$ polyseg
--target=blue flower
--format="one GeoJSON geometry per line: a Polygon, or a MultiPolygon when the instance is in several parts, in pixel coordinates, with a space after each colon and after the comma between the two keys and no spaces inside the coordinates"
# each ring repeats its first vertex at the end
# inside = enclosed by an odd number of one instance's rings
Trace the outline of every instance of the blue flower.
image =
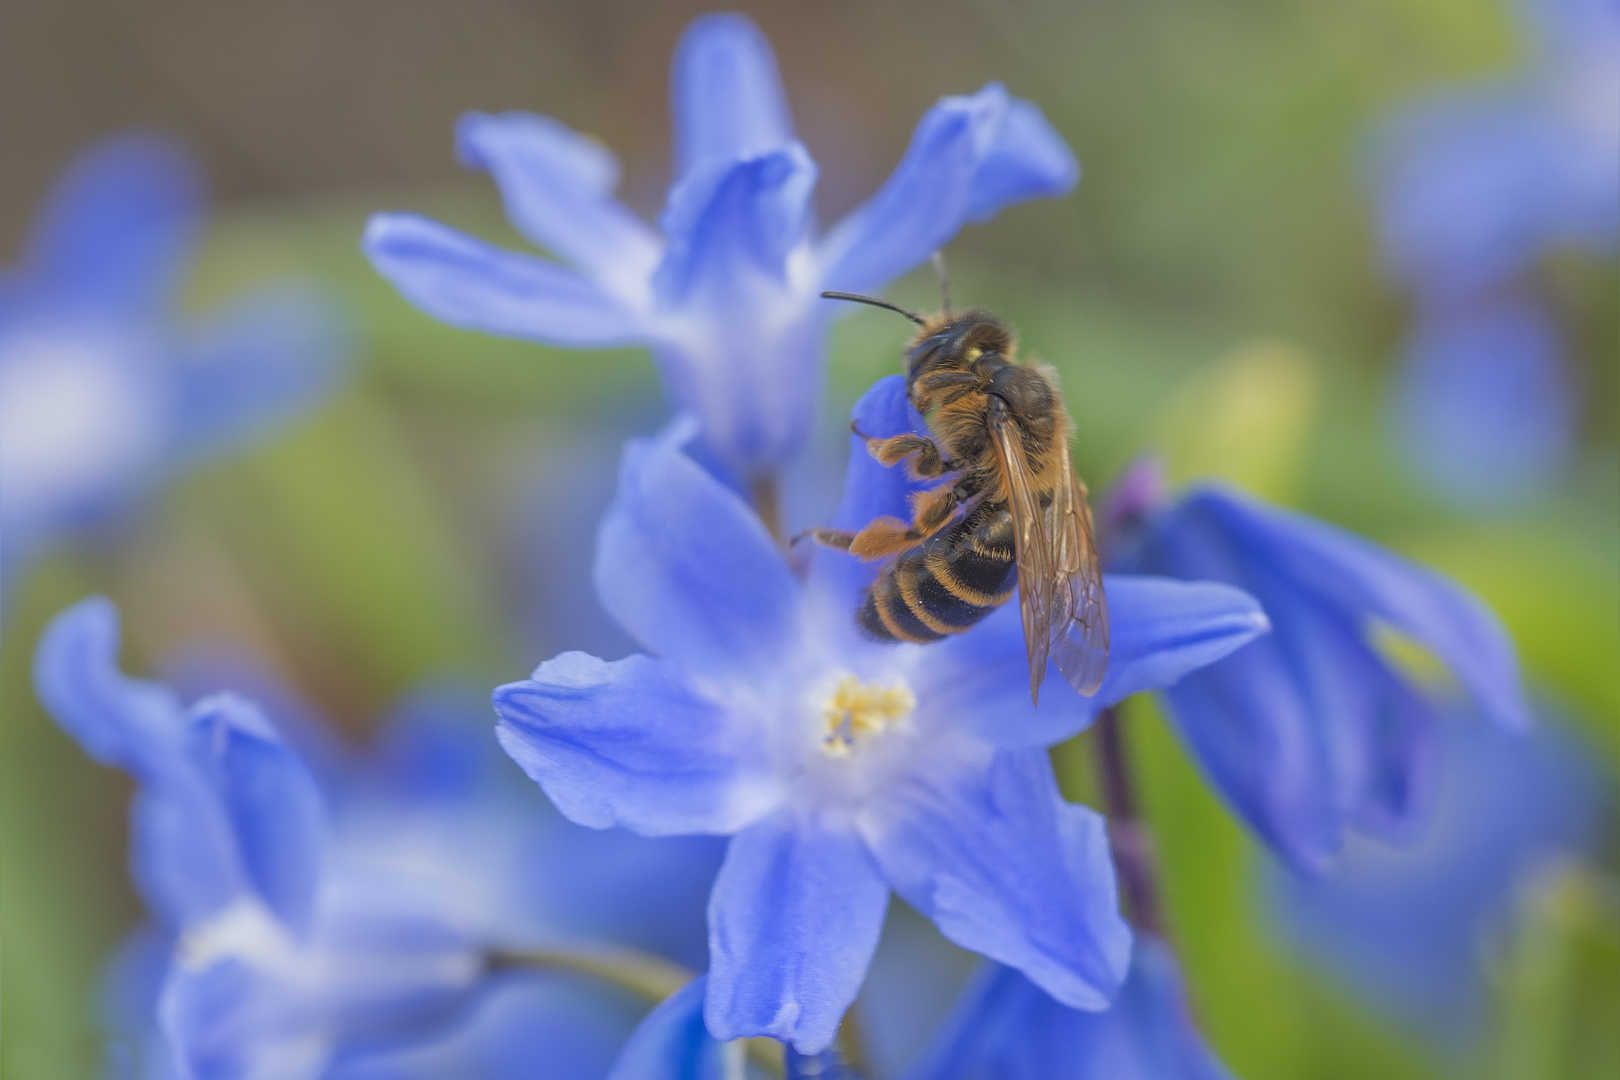
{"type": "Polygon", "coordinates": [[[325,392],[337,372],[338,338],[332,312],[307,290],[282,288],[251,293],[197,326],[177,325],[173,305],[201,221],[198,180],[189,158],[173,144],[149,136],[123,136],[91,147],[68,171],[41,212],[23,263],[0,277],[0,531],[6,536],[1,567],[12,569],[43,547],[125,510],[172,469],[219,453],[269,429],[325,392]]]}
{"type": "Polygon", "coordinates": [[[1436,751],[1440,772],[1433,808],[1415,842],[1396,848],[1365,838],[1352,838],[1333,874],[1315,880],[1273,871],[1265,875],[1272,925],[1296,948],[1341,977],[1370,1004],[1442,1044],[1466,1037],[1482,1015],[1488,938],[1504,926],[1525,889],[1560,862],[1593,851],[1608,790],[1586,750],[1555,726],[1543,723],[1530,738],[1512,738],[1455,709],[1441,718],[1436,751]]]}
{"type": "Polygon", "coordinates": [[[1170,949],[1154,937],[1137,933],[1128,980],[1110,1010],[1095,1013],[1075,1010],[1055,1001],[1014,969],[988,963],[973,979],[927,1049],[903,1075],[903,1080],[1231,1080],[1231,1075],[1213,1054],[1193,1021],[1177,963],[1170,949]]]}
{"type": "Polygon", "coordinates": [[[1520,5],[1531,36],[1530,63],[1510,78],[1423,98],[1392,117],[1378,139],[1379,225],[1386,260],[1398,280],[1420,296],[1434,300],[1477,295],[1517,276],[1527,264],[1552,247],[1572,247],[1612,252],[1620,238],[1620,9],[1610,0],[1528,0],[1520,5]]]}
{"type": "MultiPolygon", "coordinates": [[[[1113,871],[1100,817],[1061,800],[1044,748],[1084,728],[1102,706],[1139,691],[1163,686],[1262,633],[1266,622],[1249,596],[1222,585],[1115,576],[1108,583],[1114,634],[1108,678],[1095,698],[1051,694],[1038,710],[1029,701],[1025,648],[1016,605],[1009,605],[966,635],[928,646],[884,644],[863,638],[854,620],[860,591],[876,571],[841,552],[820,551],[802,582],[746,503],[680,451],[693,427],[682,423],[656,441],[631,444],[622,465],[619,493],[600,530],[596,579],[604,606],[648,652],[614,662],[567,652],[495,693],[501,743],[569,819],[598,828],[617,824],[648,835],[715,834],[733,837],[711,899],[707,1024],[717,1039],[768,1033],[811,1055],[828,1046],[867,969],[892,887],[957,943],[1016,967],[1060,1001],[1089,1010],[1106,1006],[1124,978],[1130,934],[1117,912],[1113,871]]],[[[871,460],[856,447],[837,524],[857,526],[882,513],[902,513],[916,482],[871,460]]],[[[860,428],[873,436],[925,430],[897,375],[877,383],[855,408],[860,428]]]]}
{"type": "Polygon", "coordinates": [[[1492,298],[1469,307],[1422,312],[1407,349],[1404,365],[1396,374],[1394,423],[1415,469],[1458,504],[1486,509],[1514,497],[1544,491],[1555,482],[1575,449],[1578,424],[1576,393],[1566,366],[1563,334],[1540,304],[1521,299],[1492,298]]]}
{"type": "Polygon", "coordinates": [[[1612,254],[1620,241],[1620,6],[1609,0],[1525,0],[1519,6],[1531,38],[1529,62],[1510,78],[1427,96],[1391,117],[1377,138],[1379,231],[1386,265],[1417,302],[1417,327],[1406,348],[1406,370],[1395,387],[1395,426],[1414,469],[1440,491],[1462,506],[1485,508],[1532,496],[1563,471],[1575,446],[1576,396],[1552,319],[1527,278],[1535,262],[1552,249],[1577,249],[1612,254]]]}
{"type": "Polygon", "coordinates": [[[677,47],[672,76],[676,174],[657,233],[614,198],[618,164],[604,147],[548,118],[519,113],[467,115],[457,129],[461,161],[493,175],[516,229],[570,265],[501,250],[415,215],[387,214],[373,218],[363,244],[374,265],[422,310],[456,325],[571,347],[643,344],[652,347],[671,400],[699,418],[705,439],[729,467],[745,478],[774,472],[806,442],[819,396],[825,324],[833,308],[817,296],[824,288],[872,292],[927,258],[967,223],[987,220],[1010,203],[1069,191],[1079,174],[1072,154],[1035,108],[992,83],[973,96],[944,98],[923,118],[899,167],[875,196],[819,237],[810,207],[817,167],[797,140],[769,45],[752,23],[736,15],[710,15],[694,21],[677,47]]]}
{"type": "Polygon", "coordinates": [[[412,703],[373,756],[337,766],[331,781],[320,784],[255,707],[230,695],[209,696],[187,709],[167,687],[124,677],[116,668],[117,620],[110,603],[91,599],[62,614],[46,632],[35,663],[40,699],[93,758],[128,770],[140,785],[133,811],[132,869],[155,922],[119,964],[113,997],[130,1070],[148,1079],[214,1080],[482,1076],[599,1076],[632,1027],[637,1012],[622,994],[577,976],[493,965],[491,957],[529,949],[597,949],[603,940],[702,957],[702,906],[717,863],[711,842],[695,840],[674,853],[685,865],[673,868],[659,843],[627,835],[598,834],[561,822],[519,777],[491,773],[490,763],[511,767],[478,729],[430,697],[412,703]]]}
{"type": "Polygon", "coordinates": [[[1106,512],[1115,569],[1229,583],[1252,593],[1263,607],[1274,631],[1163,692],[1183,741],[1227,803],[1275,852],[1303,870],[1325,870],[1351,829],[1390,839],[1408,832],[1420,818],[1432,786],[1434,706],[1380,653],[1375,633],[1392,630],[1426,648],[1444,663],[1486,717],[1503,730],[1523,731],[1530,719],[1511,641],[1491,612],[1458,586],[1371,543],[1320,521],[1268,506],[1221,487],[1197,486],[1172,501],[1165,498],[1155,465],[1147,462],[1126,478],[1106,512]]]}

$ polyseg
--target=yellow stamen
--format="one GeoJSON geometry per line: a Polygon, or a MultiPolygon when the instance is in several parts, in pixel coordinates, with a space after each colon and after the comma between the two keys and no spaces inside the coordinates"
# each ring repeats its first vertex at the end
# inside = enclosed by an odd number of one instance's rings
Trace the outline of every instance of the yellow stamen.
{"type": "Polygon", "coordinates": [[[863,683],[852,674],[840,679],[832,696],[823,704],[822,713],[825,731],[822,741],[823,751],[830,757],[840,758],[849,756],[860,739],[878,736],[890,727],[903,723],[916,706],[915,696],[904,683],[885,685],[863,683]]]}

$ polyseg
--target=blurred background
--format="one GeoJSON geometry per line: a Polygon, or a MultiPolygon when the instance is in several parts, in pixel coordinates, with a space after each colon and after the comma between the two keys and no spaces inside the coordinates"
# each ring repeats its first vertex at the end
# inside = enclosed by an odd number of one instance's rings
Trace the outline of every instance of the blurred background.
{"type": "MultiPolygon", "coordinates": [[[[98,970],[140,910],[125,870],[127,781],[87,761],[34,703],[27,672],[34,641],[50,614],[92,590],[110,594],[125,614],[132,671],[204,644],[250,655],[360,742],[400,696],[429,675],[507,682],[565,647],[618,656],[631,648],[594,608],[586,569],[623,438],[655,428],[664,414],[652,365],[637,351],[575,353],[450,329],[415,311],[368,267],[357,242],[369,212],[411,208],[514,247],[490,182],[455,165],[451,126],[465,110],[530,109],[598,136],[622,158],[624,199],[654,219],[671,176],[666,91],[670,49],[699,4],[520,0],[304,0],[224,5],[182,0],[6,0],[0,27],[0,264],[15,265],[52,182],[92,140],[135,127],[179,137],[201,160],[214,208],[184,288],[184,308],[201,313],[245,287],[296,277],[328,289],[350,325],[351,371],[342,389],[267,440],[187,474],[97,535],[53,548],[8,581],[0,638],[0,906],[4,935],[0,1080],[95,1076],[100,1058],[95,1002],[98,970]]],[[[995,308],[1021,329],[1023,346],[1058,366],[1079,431],[1075,464],[1098,491],[1142,450],[1159,449],[1179,478],[1211,474],[1359,531],[1458,578],[1498,610],[1518,641],[1533,690],[1607,785],[1620,775],[1620,279],[1611,245],[1552,244],[1518,275],[1559,327],[1571,397],[1567,453],[1524,488],[1487,502],[1448,497],[1402,456],[1391,403],[1416,301],[1379,258],[1380,130],[1390,116],[1432,91],[1513,78],[1534,63],[1534,36],[1515,7],[1474,0],[1257,0],[1212,6],[1141,0],[742,3],[775,45],[801,137],[821,167],[817,211],[829,223],[873,191],[900,157],[916,120],[937,98],[997,80],[1039,105],[1082,160],[1082,184],[1070,198],[1021,206],[962,234],[949,251],[955,298],[995,308]]],[[[1490,1018],[1464,1035],[1435,1032],[1288,939],[1258,851],[1200,780],[1168,731],[1145,706],[1132,719],[1147,812],[1164,856],[1172,921],[1202,1025],[1238,1077],[1612,1076],[1620,1063],[1620,938],[1612,828],[1600,828],[1585,863],[1515,883],[1480,982],[1490,1018]]],[[[836,480],[846,407],[876,377],[897,370],[901,332],[882,314],[855,313],[835,330],[821,458],[836,480]]],[[[1088,795],[1088,765],[1081,746],[1055,751],[1072,795],[1088,795]]],[[[898,302],[929,306],[933,279],[919,272],[891,292],[898,302]]],[[[795,527],[826,516],[813,492],[789,512],[795,527]]]]}

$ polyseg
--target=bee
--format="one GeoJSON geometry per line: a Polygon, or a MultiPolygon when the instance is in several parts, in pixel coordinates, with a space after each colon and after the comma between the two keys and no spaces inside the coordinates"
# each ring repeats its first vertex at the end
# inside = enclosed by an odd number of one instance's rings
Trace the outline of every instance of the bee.
{"type": "Polygon", "coordinates": [[[910,433],[866,440],[867,451],[885,467],[904,463],[914,478],[939,478],[942,483],[913,497],[911,522],[882,516],[856,532],[819,528],[801,534],[869,561],[891,559],[863,597],[857,620],[872,636],[885,641],[930,642],[968,630],[1018,591],[1034,702],[1051,657],[1065,678],[1081,695],[1093,695],[1103,679],[1109,647],[1109,619],[1085,486],[1072,470],[1068,446],[1072,426],[1050,365],[1016,359],[1015,333],[992,314],[976,307],[953,314],[946,292],[943,313],[928,319],[873,297],[825,291],[823,297],[869,304],[897,312],[920,326],[905,350],[909,400],[926,420],[931,437],[910,433]]]}

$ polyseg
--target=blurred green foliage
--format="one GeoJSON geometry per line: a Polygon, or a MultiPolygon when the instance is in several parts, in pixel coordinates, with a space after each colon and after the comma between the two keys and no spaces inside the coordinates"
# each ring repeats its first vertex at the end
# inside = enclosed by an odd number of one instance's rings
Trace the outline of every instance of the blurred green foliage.
{"type": "MultiPolygon", "coordinates": [[[[1593,395],[1587,463],[1568,485],[1515,514],[1487,521],[1456,518],[1412,486],[1383,439],[1381,385],[1403,313],[1373,271],[1357,147],[1377,111],[1427,83],[1495,70],[1514,54],[1501,11],[1462,0],[1372,0],[1358,4],[1263,2],[1202,7],[1165,3],[1053,3],[965,4],[942,13],[965,64],[922,85],[914,57],[896,67],[906,105],[995,76],[1041,104],[1079,153],[1087,174],[1074,198],[1016,210],[964,236],[951,253],[955,296],[999,310],[1020,328],[1025,347],[1058,365],[1079,428],[1075,460],[1095,491],[1144,449],[1168,453],[1179,476],[1219,474],[1384,541],[1476,588],[1515,633],[1534,689],[1564,705],[1620,777],[1620,492],[1612,392],[1593,395]]],[[[26,675],[33,642],[49,614],[92,589],[111,593],[126,614],[132,666],[142,671],[183,642],[213,639],[253,650],[358,739],[416,679],[450,669],[493,683],[531,668],[511,631],[524,600],[510,585],[527,552],[514,539],[513,496],[546,447],[556,457],[626,401],[651,416],[658,381],[639,352],[570,353],[453,330],[413,311],[363,263],[356,241],[370,209],[407,206],[508,242],[491,190],[475,180],[456,186],[312,197],[228,209],[214,224],[194,284],[199,306],[248,283],[292,272],[324,280],[351,308],[361,361],[350,390],[263,448],[190,478],[112,542],[40,565],[12,598],[0,644],[0,912],[4,915],[2,1080],[64,1080],[95,1075],[100,1055],[93,1000],[98,967],[139,910],[124,873],[126,782],[86,761],[34,704],[26,675]]],[[[1209,791],[1151,706],[1137,702],[1126,727],[1165,866],[1170,914],[1200,1014],[1221,1054],[1244,1080],[1473,1076],[1485,1080],[1615,1075],[1619,975],[1614,867],[1571,871],[1527,901],[1527,918],[1497,974],[1506,1022],[1470,1057],[1442,1060],[1281,951],[1262,926],[1251,874],[1259,852],[1209,791]]],[[[1591,386],[1615,387],[1615,270],[1572,259],[1548,270],[1552,287],[1577,329],[1591,386]]],[[[854,312],[834,330],[825,426],[835,434],[848,403],[877,376],[897,369],[904,328],[880,313],[854,312]]],[[[867,66],[916,49],[903,19],[862,28],[860,14],[834,9],[867,66]]],[[[1090,794],[1085,737],[1056,753],[1070,795],[1090,794]]],[[[918,273],[892,290],[898,301],[927,306],[933,281],[918,273]]],[[[791,91],[823,79],[783,46],[791,91]]],[[[838,146],[811,142],[827,176],[840,170],[838,146]]],[[[467,103],[547,109],[539,100],[467,103]]]]}

